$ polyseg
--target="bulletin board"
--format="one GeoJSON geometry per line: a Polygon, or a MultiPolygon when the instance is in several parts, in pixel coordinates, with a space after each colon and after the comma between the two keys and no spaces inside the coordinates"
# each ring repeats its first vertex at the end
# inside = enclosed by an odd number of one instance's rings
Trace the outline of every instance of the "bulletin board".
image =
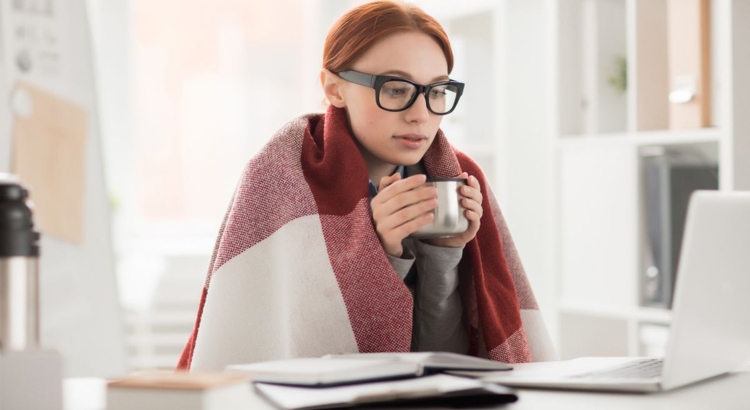
{"type": "Polygon", "coordinates": [[[110,211],[105,181],[98,121],[90,26],[85,0],[0,0],[0,148],[0,171],[16,174],[30,193],[38,229],[42,232],[40,265],[41,342],[43,347],[56,349],[63,356],[66,377],[96,376],[103,377],[119,375],[127,371],[123,320],[117,293],[112,244],[110,211]]]}

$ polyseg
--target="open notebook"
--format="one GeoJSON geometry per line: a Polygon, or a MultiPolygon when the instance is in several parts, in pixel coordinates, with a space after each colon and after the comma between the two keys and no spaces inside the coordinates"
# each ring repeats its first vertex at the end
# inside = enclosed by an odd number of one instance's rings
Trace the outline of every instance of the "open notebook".
{"type": "Polygon", "coordinates": [[[507,364],[458,354],[435,352],[413,353],[378,353],[331,355],[320,358],[299,358],[247,364],[229,365],[226,370],[248,374],[256,382],[260,382],[306,386],[327,386],[366,382],[371,381],[415,377],[450,370],[496,371],[511,369],[507,364]]]}

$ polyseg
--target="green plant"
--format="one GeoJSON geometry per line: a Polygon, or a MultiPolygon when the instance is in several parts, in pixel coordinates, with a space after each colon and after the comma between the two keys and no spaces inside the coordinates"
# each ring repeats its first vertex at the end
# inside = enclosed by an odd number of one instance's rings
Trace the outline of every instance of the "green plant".
{"type": "Polygon", "coordinates": [[[621,93],[624,93],[627,89],[627,60],[624,56],[619,56],[615,58],[614,64],[616,72],[608,78],[608,83],[616,90],[621,93]]]}

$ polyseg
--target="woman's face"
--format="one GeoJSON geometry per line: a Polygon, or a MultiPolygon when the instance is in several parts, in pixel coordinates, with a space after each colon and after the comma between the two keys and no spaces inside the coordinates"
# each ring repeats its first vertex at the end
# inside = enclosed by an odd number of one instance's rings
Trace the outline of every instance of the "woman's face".
{"type": "MultiPolygon", "coordinates": [[[[388,165],[411,165],[420,161],[433,141],[443,118],[428,111],[424,94],[420,94],[412,106],[402,112],[390,112],[379,108],[376,102],[374,89],[341,80],[341,94],[348,116],[351,129],[370,168],[388,165]]],[[[388,75],[402,77],[423,85],[427,85],[448,79],[447,61],[441,48],[435,39],[423,33],[408,32],[391,35],[378,42],[366,52],[351,66],[351,70],[374,75],[388,75]]]]}

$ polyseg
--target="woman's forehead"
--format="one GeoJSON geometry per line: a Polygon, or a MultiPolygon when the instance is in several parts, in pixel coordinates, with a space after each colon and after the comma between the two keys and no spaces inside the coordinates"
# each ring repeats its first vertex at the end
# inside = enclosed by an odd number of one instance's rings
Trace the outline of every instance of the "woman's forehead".
{"type": "Polygon", "coordinates": [[[444,52],[436,40],[429,35],[419,32],[405,32],[389,36],[377,42],[352,64],[352,69],[378,75],[398,75],[419,82],[431,82],[436,79],[444,79],[447,75],[447,62],[444,52]]]}

